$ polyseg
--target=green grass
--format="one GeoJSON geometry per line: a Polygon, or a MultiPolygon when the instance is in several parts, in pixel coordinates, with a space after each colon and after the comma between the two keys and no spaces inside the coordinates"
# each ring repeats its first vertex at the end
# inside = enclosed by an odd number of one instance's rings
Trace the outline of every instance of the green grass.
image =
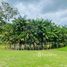
{"type": "Polygon", "coordinates": [[[30,51],[25,50],[21,51],[15,50],[7,50],[1,49],[0,52],[0,67],[67,67],[67,47],[62,48],[49,50],[37,50],[39,51],[33,50],[28,50],[30,51]]]}

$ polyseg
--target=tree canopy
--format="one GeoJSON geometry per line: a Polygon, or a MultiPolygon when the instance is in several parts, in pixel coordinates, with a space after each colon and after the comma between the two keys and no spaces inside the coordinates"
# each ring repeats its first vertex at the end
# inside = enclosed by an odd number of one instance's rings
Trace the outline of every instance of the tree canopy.
{"type": "Polygon", "coordinates": [[[16,10],[13,8],[7,3],[4,3],[4,1],[0,7],[0,41],[8,43],[10,46],[10,48],[17,49],[34,49],[32,50],[39,49],[45,49],[56,48],[66,46],[67,42],[67,26],[61,26],[57,25],[51,21],[42,19],[43,18],[35,19],[27,19],[24,17],[13,18],[18,14],[17,10],[16,10]],[[12,21],[12,23],[7,23],[6,19],[7,20],[11,20],[9,19],[14,18],[12,21]]]}

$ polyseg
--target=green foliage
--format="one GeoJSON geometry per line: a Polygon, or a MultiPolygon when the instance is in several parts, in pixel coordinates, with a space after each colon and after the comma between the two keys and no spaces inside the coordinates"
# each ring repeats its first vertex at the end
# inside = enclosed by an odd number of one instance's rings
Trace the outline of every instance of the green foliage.
{"type": "Polygon", "coordinates": [[[22,45],[24,45],[24,48],[27,49],[44,49],[55,48],[62,47],[61,44],[62,43],[64,47],[67,40],[67,29],[66,31],[67,27],[63,26],[65,27],[61,26],[58,26],[53,23],[50,21],[42,19],[31,20],[29,19],[30,20],[23,18],[19,17],[18,19],[14,19],[12,23],[8,23],[5,25],[4,26],[4,31],[5,29],[4,35],[5,33],[4,37],[6,41],[7,42],[11,44],[9,45],[13,45],[14,43],[14,50],[15,48],[18,49],[22,49],[23,48],[22,45]],[[16,47],[19,46],[18,48],[16,47]]]}
{"type": "Polygon", "coordinates": [[[26,19],[25,17],[21,18],[23,17],[20,17],[13,19],[12,23],[8,23],[6,22],[5,17],[6,15],[6,19],[10,19],[14,17],[16,14],[17,16],[17,11],[15,14],[15,10],[11,7],[10,6],[8,3],[4,3],[3,1],[2,5],[1,9],[2,9],[2,12],[0,9],[0,41],[2,41],[10,44],[10,49],[11,48],[12,48],[11,46],[14,46],[14,49],[22,49],[24,45],[24,49],[38,49],[36,50],[41,49],[45,49],[45,48],[47,49],[52,48],[56,48],[61,47],[61,44],[63,44],[63,46],[66,46],[67,40],[67,27],[65,26],[59,26],[53,23],[52,22],[52,21],[41,19],[34,19],[36,20],[32,19],[26,19]],[[4,9],[4,13],[3,11],[4,9]],[[3,7],[3,9],[2,8],[3,7]]]}

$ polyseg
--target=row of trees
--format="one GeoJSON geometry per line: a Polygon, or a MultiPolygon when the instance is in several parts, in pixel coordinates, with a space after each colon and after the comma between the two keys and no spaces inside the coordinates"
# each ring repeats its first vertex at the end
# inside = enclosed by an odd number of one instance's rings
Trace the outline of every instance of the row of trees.
{"type": "MultiPolygon", "coordinates": [[[[52,21],[41,19],[43,18],[37,19],[26,19],[25,17],[21,18],[23,17],[16,15],[19,13],[17,11],[10,7],[8,3],[2,3],[2,5],[6,5],[6,6],[6,8],[1,8],[2,11],[0,11],[0,15],[1,13],[0,18],[0,41],[3,43],[4,42],[9,44],[10,48],[17,49],[21,49],[19,50],[24,49],[30,49],[34,50],[41,49],[48,49],[61,47],[66,46],[67,42],[67,26],[59,26],[53,23],[52,22],[52,21]],[[9,20],[10,19],[14,17],[15,17],[19,17],[18,18],[15,18],[11,21],[13,22],[11,24],[9,20]],[[7,23],[7,18],[8,20],[9,23],[7,23]],[[5,11],[6,13],[3,12],[5,11]],[[6,20],[5,18],[6,15],[6,20]],[[8,13],[9,11],[9,15],[8,13]]],[[[5,7],[5,6],[1,6],[1,7],[5,7]]]]}

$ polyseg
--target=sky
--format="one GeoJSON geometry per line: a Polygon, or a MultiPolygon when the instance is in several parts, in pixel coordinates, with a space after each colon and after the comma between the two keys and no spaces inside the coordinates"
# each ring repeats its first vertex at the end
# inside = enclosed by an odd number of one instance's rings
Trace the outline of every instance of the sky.
{"type": "Polygon", "coordinates": [[[66,25],[67,23],[67,0],[3,0],[7,2],[18,9],[19,13],[23,16],[26,15],[28,19],[29,18],[31,19],[40,18],[47,19],[51,20],[57,24],[62,25],[66,25]]]}

